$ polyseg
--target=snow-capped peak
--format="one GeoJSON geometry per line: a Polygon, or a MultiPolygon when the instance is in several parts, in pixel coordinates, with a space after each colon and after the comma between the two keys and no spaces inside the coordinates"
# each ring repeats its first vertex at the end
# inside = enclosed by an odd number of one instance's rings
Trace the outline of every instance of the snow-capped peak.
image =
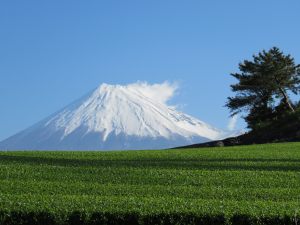
{"type": "Polygon", "coordinates": [[[216,139],[220,135],[220,131],[211,127],[203,122],[175,110],[173,106],[169,106],[165,103],[173,94],[176,88],[168,83],[149,85],[145,83],[136,83],[125,86],[104,84],[100,85],[91,95],[77,103],[76,107],[66,108],[61,112],[47,122],[45,126],[52,126],[58,130],[63,129],[64,133],[62,139],[70,134],[80,127],[85,127],[86,133],[93,132],[100,132],[102,141],[106,141],[107,137],[112,133],[116,135],[123,133],[130,136],[151,137],[162,137],[169,138],[175,134],[188,138],[192,136],[201,136],[210,139],[216,139]]]}

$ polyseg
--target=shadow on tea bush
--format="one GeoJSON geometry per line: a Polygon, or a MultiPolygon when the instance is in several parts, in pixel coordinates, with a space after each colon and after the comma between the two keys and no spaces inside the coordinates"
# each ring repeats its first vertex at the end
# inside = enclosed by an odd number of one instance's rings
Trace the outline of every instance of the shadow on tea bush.
{"type": "Polygon", "coordinates": [[[0,224],[3,225],[56,225],[55,217],[51,214],[46,212],[12,212],[8,213],[2,212],[0,214],[0,224]]]}

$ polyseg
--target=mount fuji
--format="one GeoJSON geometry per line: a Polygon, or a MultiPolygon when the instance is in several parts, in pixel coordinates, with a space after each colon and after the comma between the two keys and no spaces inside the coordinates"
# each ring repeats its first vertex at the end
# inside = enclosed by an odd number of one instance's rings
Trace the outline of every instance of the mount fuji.
{"type": "Polygon", "coordinates": [[[168,100],[173,96],[176,87],[165,82],[161,84],[136,83],[127,85],[113,85],[103,84],[90,93],[49,117],[34,125],[1,142],[0,143],[0,150],[114,150],[137,149],[161,149],[204,142],[224,138],[230,136],[228,133],[215,128],[197,119],[176,110],[176,107],[167,105],[168,100]]]}

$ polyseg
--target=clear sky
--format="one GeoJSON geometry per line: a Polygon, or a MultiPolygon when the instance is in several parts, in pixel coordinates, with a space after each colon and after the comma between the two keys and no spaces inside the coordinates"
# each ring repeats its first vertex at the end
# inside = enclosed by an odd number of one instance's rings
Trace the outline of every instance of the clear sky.
{"type": "MultiPolygon", "coordinates": [[[[225,1],[207,0],[139,0],[133,1],[99,0],[79,1],[71,0],[31,1],[1,0],[0,5],[0,139],[1,140],[27,127],[49,115],[103,83],[118,84],[132,83],[138,80],[153,83],[160,83],[164,81],[179,82],[180,88],[171,104],[179,104],[181,110],[219,128],[226,129],[229,118],[229,112],[224,106],[227,97],[231,95],[229,85],[235,81],[228,75],[232,72],[237,72],[237,64],[244,59],[248,59],[260,50],[276,46],[295,57],[297,63],[300,63],[300,0],[254,0],[250,1],[232,0],[225,1]]],[[[246,126],[240,118],[237,129],[246,126]]]]}

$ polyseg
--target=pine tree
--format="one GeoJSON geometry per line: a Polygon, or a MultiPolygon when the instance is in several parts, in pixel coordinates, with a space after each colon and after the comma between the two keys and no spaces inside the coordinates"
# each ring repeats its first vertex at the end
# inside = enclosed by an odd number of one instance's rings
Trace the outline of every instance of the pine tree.
{"type": "Polygon", "coordinates": [[[276,47],[274,47],[268,51],[262,50],[264,51],[258,53],[258,55],[254,55],[252,61],[246,60],[238,65],[241,72],[230,74],[239,81],[231,86],[232,91],[236,93],[236,97],[229,97],[226,105],[231,111],[233,115],[243,111],[250,113],[245,118],[249,128],[253,128],[256,124],[271,118],[276,111],[276,103],[280,101],[281,107],[279,108],[293,112],[295,111],[294,106],[289,97],[288,92],[290,91],[297,95],[300,91],[300,65],[296,65],[293,58],[289,55],[285,55],[276,47]]]}

